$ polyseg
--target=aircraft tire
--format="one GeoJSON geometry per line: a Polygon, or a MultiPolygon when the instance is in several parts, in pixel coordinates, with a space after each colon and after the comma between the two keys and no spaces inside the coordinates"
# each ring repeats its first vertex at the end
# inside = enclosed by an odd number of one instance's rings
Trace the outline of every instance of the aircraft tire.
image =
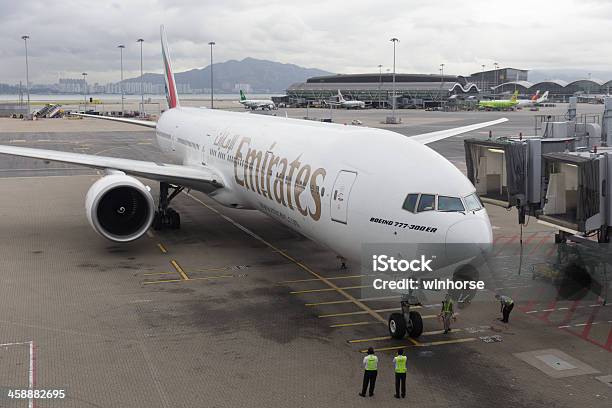
{"type": "Polygon", "coordinates": [[[410,325],[408,335],[412,338],[418,338],[422,334],[423,330],[423,322],[420,313],[413,311],[409,311],[410,325]]]}
{"type": "Polygon", "coordinates": [[[390,336],[396,339],[401,339],[405,337],[406,331],[406,323],[404,318],[401,313],[392,313],[389,318],[388,325],[389,332],[390,336]]]}

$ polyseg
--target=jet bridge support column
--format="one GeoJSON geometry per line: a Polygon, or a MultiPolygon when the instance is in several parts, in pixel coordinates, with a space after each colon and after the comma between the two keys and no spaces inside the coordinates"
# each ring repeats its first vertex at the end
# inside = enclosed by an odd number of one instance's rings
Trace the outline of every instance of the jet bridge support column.
{"type": "Polygon", "coordinates": [[[602,121],[602,131],[601,139],[603,146],[612,146],[612,98],[607,96],[604,100],[604,111],[602,121]]]}
{"type": "Polygon", "coordinates": [[[576,120],[577,110],[577,97],[573,96],[569,98],[569,104],[567,113],[569,122],[570,121],[574,121],[576,120]]]}

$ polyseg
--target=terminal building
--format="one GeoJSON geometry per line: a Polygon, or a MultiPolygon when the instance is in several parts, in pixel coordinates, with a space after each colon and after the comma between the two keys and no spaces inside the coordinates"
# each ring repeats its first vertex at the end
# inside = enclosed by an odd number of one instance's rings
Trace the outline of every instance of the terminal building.
{"type": "MultiPolygon", "coordinates": [[[[573,96],[577,96],[585,102],[596,101],[598,95],[608,95],[612,81],[604,81],[592,79],[583,79],[570,82],[551,80],[535,83],[528,81],[528,70],[508,67],[474,73],[466,76],[456,75],[424,74],[406,74],[400,73],[395,75],[395,90],[396,106],[400,108],[439,106],[453,99],[461,99],[478,100],[484,98],[506,97],[516,91],[524,97],[532,95],[539,90],[541,94],[549,91],[549,100],[562,102],[573,96]]],[[[337,100],[338,90],[346,100],[360,100],[373,107],[388,107],[392,105],[393,89],[393,73],[376,73],[374,74],[343,74],[313,77],[304,82],[291,85],[287,90],[287,102],[291,105],[304,106],[309,103],[315,105],[337,100]]]]}

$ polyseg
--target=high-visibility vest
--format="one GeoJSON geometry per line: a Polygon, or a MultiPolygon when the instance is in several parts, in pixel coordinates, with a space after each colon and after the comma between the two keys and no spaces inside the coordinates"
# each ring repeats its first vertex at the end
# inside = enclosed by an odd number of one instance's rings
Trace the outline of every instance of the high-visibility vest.
{"type": "Polygon", "coordinates": [[[406,367],[407,357],[403,355],[399,355],[395,357],[395,372],[398,373],[406,373],[406,367]]]}
{"type": "Polygon", "coordinates": [[[511,305],[515,302],[512,301],[514,300],[508,296],[504,296],[500,299],[505,302],[503,303],[507,305],[511,305]]]}
{"type": "Polygon", "coordinates": [[[447,300],[449,301],[443,301],[443,312],[451,312],[452,306],[452,300],[447,300]]]}
{"type": "Polygon", "coordinates": [[[372,355],[368,355],[366,358],[366,366],[365,370],[370,371],[377,370],[377,364],[378,360],[376,356],[372,355]]]}

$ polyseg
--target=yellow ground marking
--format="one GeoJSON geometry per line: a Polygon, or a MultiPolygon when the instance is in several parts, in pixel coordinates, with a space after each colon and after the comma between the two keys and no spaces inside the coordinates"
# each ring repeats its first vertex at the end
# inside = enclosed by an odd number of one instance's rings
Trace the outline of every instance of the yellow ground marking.
{"type": "Polygon", "coordinates": [[[203,268],[196,270],[199,271],[203,271],[201,272],[210,271],[222,271],[230,269],[229,267],[223,267],[219,268],[203,268]]]}
{"type": "Polygon", "coordinates": [[[370,321],[368,322],[359,322],[347,323],[330,325],[329,327],[334,328],[345,327],[358,326],[365,325],[380,324],[384,322],[376,321],[370,321]]]}
{"type": "Polygon", "coordinates": [[[253,232],[199,199],[188,192],[183,192],[189,197],[199,203],[247,234],[264,244],[277,253],[295,264],[302,269],[329,286],[341,295],[361,309],[365,311],[376,320],[387,325],[387,321],[379,314],[375,312],[366,305],[328,279],[319,274],[303,263],[297,260],[290,255],[275,246],[253,232]]]}
{"type": "Polygon", "coordinates": [[[179,274],[183,280],[188,280],[190,279],[183,269],[182,268],[177,262],[176,260],[173,260],[170,262],[179,274]]]}
{"type": "Polygon", "coordinates": [[[157,246],[159,248],[162,253],[166,254],[167,252],[167,251],[163,244],[162,243],[158,243],[157,246]]]}
{"type": "MultiPolygon", "coordinates": [[[[459,339],[438,341],[432,342],[423,343],[417,342],[417,344],[412,343],[418,347],[435,346],[449,344],[454,344],[458,343],[471,342],[477,339],[473,337],[465,338],[459,339]]],[[[376,348],[376,351],[388,351],[401,349],[406,347],[408,345],[402,345],[400,346],[395,346],[379,348],[376,348]]],[[[367,353],[368,349],[363,349],[365,350],[360,350],[361,353],[367,353]]],[[[415,339],[406,338],[411,341],[415,339]]]]}
{"type": "MultiPolygon", "coordinates": [[[[338,317],[347,316],[358,315],[367,314],[367,312],[365,311],[356,311],[352,312],[347,312],[330,314],[320,315],[317,317],[322,318],[338,317]]],[[[382,309],[372,310],[377,313],[393,311],[398,311],[402,309],[400,308],[392,308],[388,309],[382,309]]]]}
{"type": "MultiPolygon", "coordinates": [[[[306,303],[305,306],[310,307],[314,306],[327,305],[342,304],[347,303],[351,303],[351,301],[349,300],[340,300],[338,301],[328,301],[312,303],[306,303]]],[[[399,298],[399,296],[386,296],[385,297],[381,297],[361,298],[357,300],[364,302],[367,301],[381,300],[394,299],[399,298]]],[[[418,308],[421,306],[414,306],[411,308],[418,308]]]]}
{"type": "MultiPolygon", "coordinates": [[[[390,336],[380,336],[382,337],[377,337],[362,339],[358,339],[348,340],[348,343],[355,343],[370,342],[377,341],[390,340],[393,338],[390,336]]],[[[436,330],[438,331],[434,331],[424,332],[420,335],[422,336],[427,336],[439,334],[443,334],[445,330],[436,330]]],[[[453,333],[463,331],[462,329],[454,329],[450,332],[453,333]]]]}
{"type": "MultiPolygon", "coordinates": [[[[301,294],[308,293],[323,292],[334,291],[343,290],[358,289],[370,287],[367,285],[358,285],[360,286],[335,287],[319,289],[304,290],[298,291],[292,291],[288,293],[293,294],[301,294]]],[[[355,303],[352,300],[351,303],[355,303]]],[[[368,313],[370,312],[365,311],[368,313]]]]}
{"type": "Polygon", "coordinates": [[[143,273],[143,276],[150,276],[165,275],[174,274],[177,272],[173,272],[169,271],[170,272],[161,272],[147,273],[143,273]]]}
{"type": "Polygon", "coordinates": [[[147,231],[147,235],[151,238],[155,237],[155,236],[154,232],[150,229],[148,230],[147,231]]]}
{"type": "MultiPolygon", "coordinates": [[[[310,279],[290,280],[278,282],[277,284],[281,284],[298,283],[307,282],[318,281],[320,280],[316,278],[312,278],[310,279]]],[[[335,280],[348,279],[362,277],[371,276],[369,275],[350,275],[348,276],[327,277],[326,279],[331,280],[335,280]]]]}
{"type": "Polygon", "coordinates": [[[474,337],[469,337],[467,338],[448,340],[437,341],[431,342],[422,343],[418,346],[424,346],[422,347],[429,346],[433,346],[449,344],[461,343],[468,342],[476,340],[476,338],[474,337]]]}
{"type": "Polygon", "coordinates": [[[222,275],[218,276],[214,276],[202,277],[183,279],[170,279],[164,280],[146,281],[142,283],[147,285],[152,284],[169,283],[188,282],[204,280],[211,280],[227,278],[232,278],[236,276],[234,275],[222,275]]]}

